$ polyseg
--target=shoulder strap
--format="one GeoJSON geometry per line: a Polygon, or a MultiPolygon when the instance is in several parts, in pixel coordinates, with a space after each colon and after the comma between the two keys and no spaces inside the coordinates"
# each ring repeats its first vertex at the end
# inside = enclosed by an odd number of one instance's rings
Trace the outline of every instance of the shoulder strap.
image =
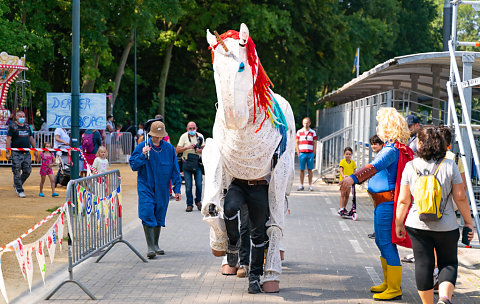
{"type": "Polygon", "coordinates": [[[433,171],[435,176],[436,176],[437,173],[440,166],[443,162],[446,159],[444,158],[440,160],[439,160],[436,162],[432,171],[433,171]]]}

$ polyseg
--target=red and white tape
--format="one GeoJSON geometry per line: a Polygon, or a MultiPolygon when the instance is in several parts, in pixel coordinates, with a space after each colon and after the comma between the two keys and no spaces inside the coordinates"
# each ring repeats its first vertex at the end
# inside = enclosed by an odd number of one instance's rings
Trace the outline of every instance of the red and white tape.
{"type": "Polygon", "coordinates": [[[46,152],[48,151],[53,152],[58,151],[65,152],[76,151],[80,151],[80,148],[70,148],[66,149],[54,148],[1,148],[0,151],[6,151],[4,150],[11,151],[19,151],[23,152],[34,151],[39,151],[46,152]]]}
{"type": "MultiPolygon", "coordinates": [[[[33,226],[33,227],[29,229],[23,234],[18,238],[14,241],[21,239],[19,240],[23,239],[37,229],[47,222],[54,216],[68,205],[70,202],[67,201],[60,207],[54,211],[53,212],[38,223],[33,226]]],[[[8,245],[12,243],[11,241],[10,243],[9,243],[5,245],[0,248],[0,252],[4,251],[7,247],[8,245]]]]}

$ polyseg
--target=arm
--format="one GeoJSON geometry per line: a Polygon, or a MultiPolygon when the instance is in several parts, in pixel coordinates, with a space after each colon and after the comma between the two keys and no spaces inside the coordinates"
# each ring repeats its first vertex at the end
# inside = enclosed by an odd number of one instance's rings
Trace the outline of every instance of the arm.
{"type": "Polygon", "coordinates": [[[411,203],[411,194],[409,185],[401,185],[401,186],[398,198],[395,223],[396,234],[398,238],[404,238],[406,234],[405,230],[405,226],[403,224],[411,203]]]}
{"type": "MultiPolygon", "coordinates": [[[[30,136],[29,139],[30,143],[33,148],[36,148],[36,144],[34,139],[33,136],[30,136]]],[[[38,160],[38,151],[36,151],[34,152],[35,158],[35,160],[38,160]]]]}
{"type": "Polygon", "coordinates": [[[58,142],[62,143],[66,145],[69,145],[69,143],[60,139],[60,135],[56,134],[58,135],[55,135],[55,140],[58,142]]]}
{"type": "Polygon", "coordinates": [[[129,160],[130,165],[133,171],[139,171],[146,163],[145,155],[143,152],[143,150],[151,147],[147,147],[143,144],[145,143],[140,143],[135,149],[131,156],[129,160]]]}
{"type": "Polygon", "coordinates": [[[464,227],[468,227],[473,231],[469,233],[469,240],[472,240],[473,237],[473,233],[474,229],[472,219],[470,213],[470,207],[468,203],[468,201],[465,190],[464,189],[463,183],[459,184],[452,184],[452,193],[453,199],[459,210],[465,222],[464,227]]]}
{"type": "Polygon", "coordinates": [[[314,155],[316,155],[317,145],[317,141],[315,138],[313,141],[313,151],[314,155]]]}
{"type": "Polygon", "coordinates": [[[340,175],[343,177],[341,178],[345,178],[344,174],[343,173],[343,167],[340,166],[339,168],[340,172],[340,175]]]}
{"type": "Polygon", "coordinates": [[[296,152],[298,156],[299,154],[299,136],[297,136],[296,139],[296,147],[295,145],[296,148],[296,152]]]}
{"type": "Polygon", "coordinates": [[[176,201],[179,201],[181,198],[181,186],[182,182],[177,158],[175,153],[172,153],[172,161],[174,165],[172,168],[172,172],[171,176],[173,188],[173,192],[174,192],[176,197],[176,201]]]}
{"type": "MultiPolygon", "coordinates": [[[[7,136],[6,144],[6,148],[9,149],[11,148],[11,141],[12,137],[11,136],[7,136]]],[[[6,154],[7,159],[10,159],[11,155],[11,151],[7,149],[6,154]]]]}

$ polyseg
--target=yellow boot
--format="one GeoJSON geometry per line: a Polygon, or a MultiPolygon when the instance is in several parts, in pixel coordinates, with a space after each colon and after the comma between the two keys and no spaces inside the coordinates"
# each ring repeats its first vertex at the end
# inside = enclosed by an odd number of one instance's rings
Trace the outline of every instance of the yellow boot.
{"type": "Polygon", "coordinates": [[[388,287],[384,292],[373,295],[374,300],[384,301],[399,300],[402,298],[401,286],[402,272],[402,266],[393,266],[387,265],[387,274],[386,278],[388,287]]]}
{"type": "Polygon", "coordinates": [[[387,288],[387,260],[382,257],[380,257],[383,273],[384,277],[384,281],[380,285],[372,286],[370,289],[371,292],[378,293],[384,292],[387,288]]]}

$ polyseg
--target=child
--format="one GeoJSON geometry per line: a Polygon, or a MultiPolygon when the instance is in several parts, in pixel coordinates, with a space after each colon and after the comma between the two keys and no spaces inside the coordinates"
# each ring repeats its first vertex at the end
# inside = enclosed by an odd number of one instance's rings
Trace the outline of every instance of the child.
{"type": "Polygon", "coordinates": [[[93,167],[96,168],[96,169],[98,173],[102,173],[106,172],[109,167],[109,164],[107,158],[107,151],[105,147],[104,146],[100,146],[96,154],[97,157],[95,159],[93,163],[93,167]]]}
{"type": "MultiPolygon", "coordinates": [[[[55,184],[52,167],[54,166],[54,161],[53,163],[54,156],[50,151],[46,151],[42,153],[41,154],[41,159],[40,176],[41,174],[40,191],[39,196],[44,198],[43,190],[43,186],[45,182],[46,178],[47,175],[49,179],[51,184],[52,192],[52,197],[55,197],[59,195],[55,191],[55,184]]],[[[49,149],[51,148],[51,144],[47,142],[43,143],[43,148],[47,148],[49,149]]]]}
{"type": "Polygon", "coordinates": [[[372,151],[377,154],[383,147],[384,143],[378,136],[378,135],[375,134],[369,139],[372,151]]]}
{"type": "MultiPolygon", "coordinates": [[[[342,159],[339,165],[340,169],[340,182],[344,178],[354,173],[356,169],[356,163],[351,159],[353,152],[352,147],[346,147],[344,150],[344,159],[342,159]]],[[[351,189],[349,188],[345,191],[341,193],[340,204],[340,208],[337,213],[341,216],[347,214],[346,205],[347,205],[351,189]]]]}

